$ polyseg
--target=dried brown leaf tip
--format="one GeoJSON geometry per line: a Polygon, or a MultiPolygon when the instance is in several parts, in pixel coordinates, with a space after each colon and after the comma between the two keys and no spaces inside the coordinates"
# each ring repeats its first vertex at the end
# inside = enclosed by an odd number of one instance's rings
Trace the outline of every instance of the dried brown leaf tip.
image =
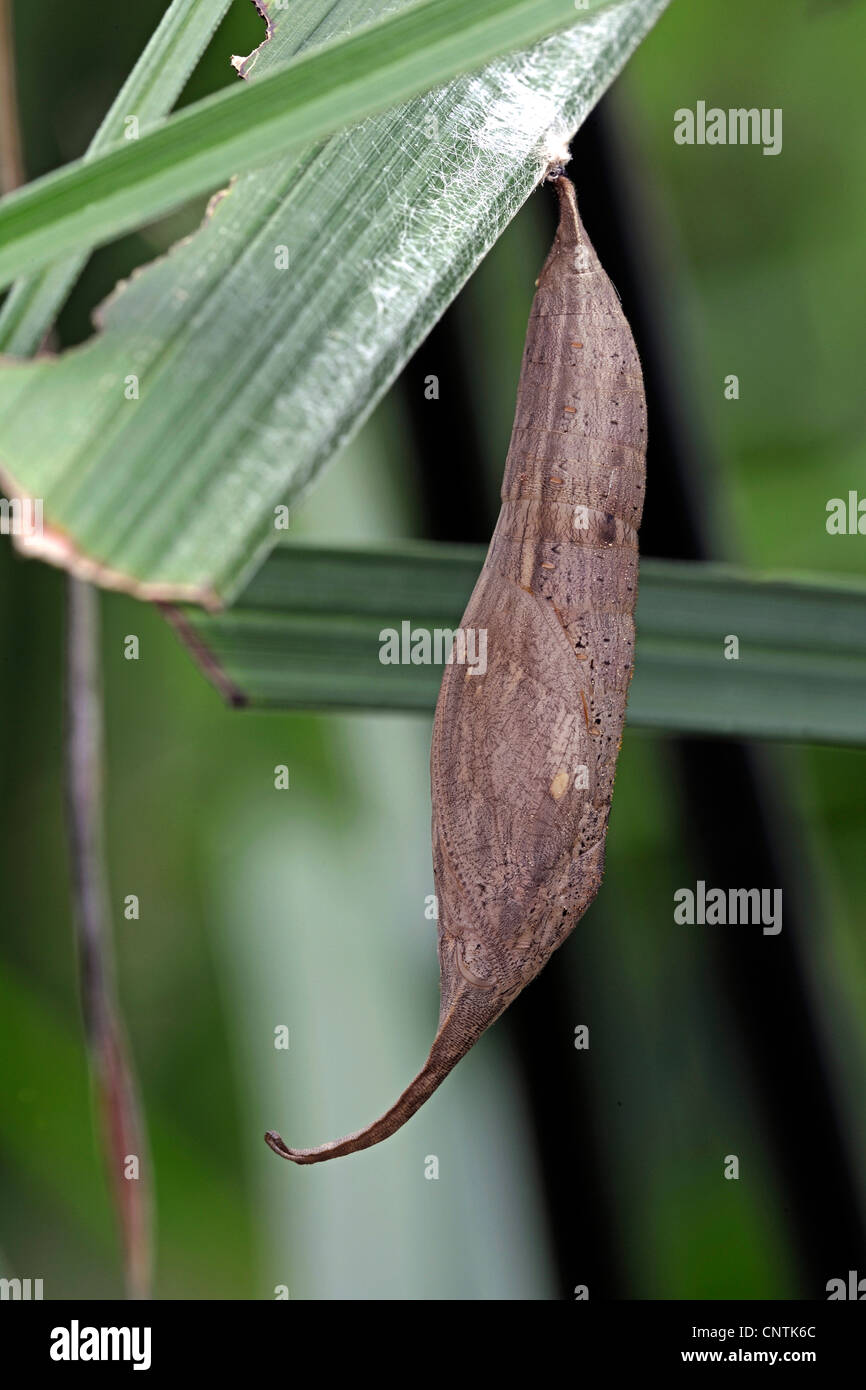
{"type": "Polygon", "coordinates": [[[438,1030],[426,1064],[390,1110],[367,1128],[313,1149],[292,1149],[273,1131],[265,1136],[273,1151],[299,1164],[314,1163],[367,1148],[390,1136],[408,1120],[563,943],[596,895],[603,873],[605,837],[632,670],[638,561],[637,542],[645,482],[646,409],[640,364],[623,308],[582,226],[571,181],[560,175],[554,179],[560,201],[560,226],[539,278],[529,323],[498,521],[486,560],[462,621],[462,629],[486,634],[487,669],[468,678],[466,666],[447,664],[436,709],[432,746],[433,856],[438,905],[441,1004],[438,1030]]]}

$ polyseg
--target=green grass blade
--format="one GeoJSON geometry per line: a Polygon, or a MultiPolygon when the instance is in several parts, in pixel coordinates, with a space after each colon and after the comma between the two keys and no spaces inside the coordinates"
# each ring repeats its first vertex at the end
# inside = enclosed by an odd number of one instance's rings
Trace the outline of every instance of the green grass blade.
{"type": "MultiPolygon", "coordinates": [[[[637,620],[636,670],[628,705],[628,724],[667,732],[866,745],[866,586],[835,581],[754,577],[723,566],[645,560],[642,565],[637,620]],[[726,641],[734,635],[739,641],[738,659],[725,657],[726,641]]],[[[441,678],[441,665],[382,665],[380,633],[385,629],[455,629],[484,558],[481,549],[417,544],[390,551],[329,550],[282,544],[276,549],[233,608],[217,616],[190,610],[171,613],[211,680],[234,702],[272,708],[349,708],[432,711],[441,678]]]]}
{"type": "MultiPolygon", "coordinates": [[[[576,10],[565,0],[428,0],[420,2],[296,60],[251,87],[232,87],[186,108],[134,142],[116,144],[97,157],[71,164],[0,200],[0,288],[17,276],[79,247],[98,245],[215,187],[236,173],[318,140],[510,51],[574,24],[576,10]]],[[[602,8],[612,0],[591,0],[590,11],[602,8]]]]}
{"type": "MultiPolygon", "coordinates": [[[[232,0],[173,0],[93,139],[84,160],[89,161],[124,138],[126,117],[135,116],[143,133],[171,109],[229,6],[232,0]]],[[[0,310],[0,352],[26,357],[37,351],[83,267],[91,248],[87,246],[60,262],[46,267],[31,277],[16,283],[0,310]]]]}

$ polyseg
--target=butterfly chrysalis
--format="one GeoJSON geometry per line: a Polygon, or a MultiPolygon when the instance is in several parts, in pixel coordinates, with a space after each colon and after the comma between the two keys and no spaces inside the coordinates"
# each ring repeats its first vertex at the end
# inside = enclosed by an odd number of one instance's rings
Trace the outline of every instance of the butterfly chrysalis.
{"type": "Polygon", "coordinates": [[[362,1131],[312,1149],[291,1149],[272,1131],[265,1138],[277,1154],[305,1165],[367,1148],[390,1136],[411,1117],[568,936],[598,891],[603,871],[605,838],[632,666],[638,559],[637,544],[645,477],[646,411],[640,363],[621,304],[584,231],[570,180],[555,171],[561,221],[538,283],[528,328],[499,516],[489,551],[460,626],[488,634],[486,671],[460,664],[446,665],[435,715],[431,759],[434,870],[437,896],[441,999],[438,1031],[425,1066],[388,1112],[362,1131]]]}

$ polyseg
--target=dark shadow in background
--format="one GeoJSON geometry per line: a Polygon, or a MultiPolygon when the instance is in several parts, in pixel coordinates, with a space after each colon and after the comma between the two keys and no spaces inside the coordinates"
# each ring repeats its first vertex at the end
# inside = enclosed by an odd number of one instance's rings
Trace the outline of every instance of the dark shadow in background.
{"type": "MultiPolygon", "coordinates": [[[[681,805],[683,837],[698,877],[713,885],[783,888],[784,926],[779,937],[723,929],[709,936],[728,1024],[747,1057],[752,1098],[762,1114],[804,1297],[824,1298],[826,1281],[862,1264],[866,1232],[806,983],[800,941],[821,927],[799,828],[786,813],[783,788],[769,760],[745,743],[682,737],[666,741],[681,805]]],[[[663,248],[654,245],[654,211],[630,173],[631,159],[619,152],[619,127],[607,99],[584,126],[573,144],[572,167],[588,232],[621,296],[643,362],[649,417],[648,489],[640,542],[643,555],[694,560],[711,558],[704,460],[713,453],[687,403],[689,382],[672,351],[674,336],[658,287],[663,248]]],[[[589,1284],[593,1297],[620,1299],[633,1294],[618,1252],[619,1239],[605,1156],[593,1134],[593,1094],[563,1043],[581,1014],[580,980],[556,957],[505,1015],[533,1116],[561,1297],[572,1299],[575,1283],[589,1284]]],[[[435,328],[401,377],[429,539],[488,543],[494,522],[486,498],[480,425],[469,387],[472,375],[453,308],[435,328]],[[431,373],[443,378],[443,365],[448,379],[434,412],[424,400],[424,381],[431,373]]],[[[547,199],[550,240],[556,224],[555,199],[547,199]]]]}
{"type": "MultiPolygon", "coordinates": [[[[759,748],[729,740],[682,738],[667,741],[680,795],[684,841],[691,851],[697,877],[722,886],[782,888],[785,924],[779,937],[723,929],[708,936],[731,1029],[739,1036],[748,1059],[752,1092],[763,1115],[805,1297],[824,1298],[826,1281],[862,1264],[866,1232],[825,1057],[805,979],[806,960],[802,947],[807,933],[821,932],[817,898],[801,828],[789,814],[783,780],[759,748]]],[[[664,305],[654,292],[653,209],[634,176],[635,155],[621,150],[620,129],[604,103],[582,130],[575,147],[575,162],[581,173],[582,211],[591,235],[621,296],[641,353],[645,373],[649,415],[648,491],[640,544],[643,554],[678,559],[724,558],[711,555],[702,473],[715,451],[681,401],[691,382],[673,354],[664,305]]]]}

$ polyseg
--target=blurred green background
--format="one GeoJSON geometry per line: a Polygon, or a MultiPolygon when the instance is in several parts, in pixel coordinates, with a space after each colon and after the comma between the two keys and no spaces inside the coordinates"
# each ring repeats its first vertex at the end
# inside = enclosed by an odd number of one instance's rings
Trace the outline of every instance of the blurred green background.
{"type": "MultiPolygon", "coordinates": [[[[284,1284],[294,1298],[557,1298],[586,1283],[592,1298],[823,1298],[826,1280],[866,1264],[861,1238],[866,1200],[866,1000],[864,752],[823,748],[742,749],[749,783],[785,877],[787,974],[765,1003],[738,993],[738,975],[776,970],[773,937],[721,956],[709,930],[674,925],[672,892],[714,872],[689,833],[721,807],[718,839],[738,822],[737,766],[719,744],[695,805],[695,750],[628,731],[620,758],[603,893],[524,1003],[483,1041],[414,1120],[387,1144],[333,1165],[296,1169],[276,1160],[261,1140],[271,1126],[294,1144],[314,1144],[361,1126],[389,1105],[423,1061],[437,1020],[435,925],[424,917],[431,892],[427,718],[260,715],[226,711],[155,611],[113,594],[103,599],[110,869],[120,990],[150,1128],[157,1204],[157,1297],[269,1299],[284,1284]],[[123,660],[123,638],[140,636],[140,660],[123,660]],[[290,766],[290,791],[274,790],[275,765],[290,766]],[[740,1180],[723,1179],[725,1155],[740,1156],[740,1180]],[[574,1028],[590,1025],[590,1051],[574,1050],[574,1028]],[[139,921],[122,917],[128,893],[141,900],[139,921]],[[272,1046],[277,1025],[291,1029],[288,1053],[272,1046]],[[425,1158],[437,1155],[439,1180],[425,1179],[425,1158]],[[785,1010],[800,990],[806,1014],[785,1010]]],[[[865,341],[866,125],[857,119],[866,15],[859,5],[801,0],[700,7],[676,0],[603,103],[605,129],[616,134],[612,175],[643,214],[630,229],[672,389],[692,440],[694,508],[712,554],[760,569],[860,573],[863,537],[827,536],[826,500],[866,486],[861,378],[865,341]],[[709,105],[784,108],[784,151],[676,146],[673,111],[702,99],[709,105]],[[723,399],[726,374],[740,376],[740,400],[723,399]]],[[[2,782],[0,1000],[0,1274],[44,1279],[45,1298],[121,1296],[119,1254],[92,1120],[71,934],[60,771],[63,579],[0,548],[0,778],[2,782]]],[[[27,170],[32,177],[81,153],[165,7],[159,0],[122,8],[103,0],[14,5],[27,170]]],[[[472,401],[477,452],[471,461],[493,524],[533,281],[548,243],[550,210],[541,192],[523,209],[423,352],[442,390],[472,401]]],[[[431,534],[430,487],[416,456],[424,390],[411,368],[292,520],[298,537],[345,543],[431,534]]],[[[89,311],[123,275],[197,225],[200,204],[96,254],[60,322],[66,345],[89,335],[89,311]]],[[[190,101],[234,79],[228,57],[251,50],[263,31],[252,5],[237,0],[183,98],[190,101]]],[[[650,452],[649,495],[665,481],[650,452]]],[[[583,167],[577,143],[573,178],[608,176],[583,167]]]]}

